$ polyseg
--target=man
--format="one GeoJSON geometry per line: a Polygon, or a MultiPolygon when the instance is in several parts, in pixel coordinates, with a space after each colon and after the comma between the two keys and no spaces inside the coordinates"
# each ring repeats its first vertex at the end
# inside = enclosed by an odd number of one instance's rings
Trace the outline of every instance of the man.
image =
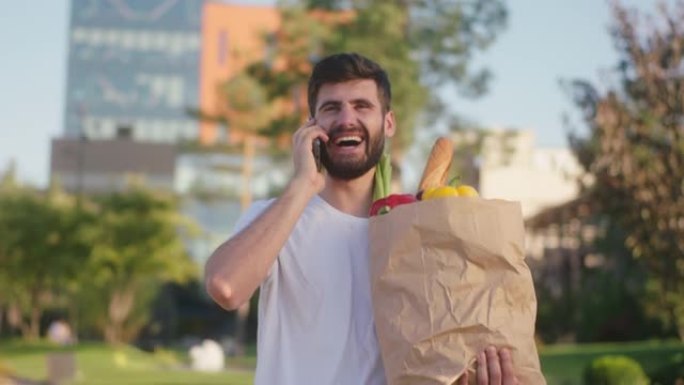
{"type": "MultiPolygon", "coordinates": [[[[385,139],[395,134],[395,119],[391,107],[391,91],[387,74],[379,65],[357,54],[339,54],[325,58],[316,65],[309,81],[308,96],[311,117],[293,136],[294,175],[280,197],[267,202],[256,202],[237,223],[238,234],[220,246],[209,259],[206,269],[207,291],[225,309],[237,309],[260,287],[256,384],[300,385],[305,384],[338,385],[357,384],[380,385],[386,383],[373,323],[368,262],[368,212],[371,205],[375,167],[383,152],[385,139]],[[318,171],[312,148],[315,139],[321,139],[321,160],[326,172],[318,171]]],[[[478,357],[478,384],[516,385],[509,351],[490,347],[478,357]]],[[[465,384],[467,377],[458,382],[465,384]]]]}

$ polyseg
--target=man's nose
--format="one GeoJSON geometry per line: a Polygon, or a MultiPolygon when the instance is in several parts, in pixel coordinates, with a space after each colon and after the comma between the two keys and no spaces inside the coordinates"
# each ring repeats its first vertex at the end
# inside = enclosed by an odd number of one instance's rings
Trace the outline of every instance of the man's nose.
{"type": "Polygon", "coordinates": [[[348,127],[356,125],[357,121],[356,111],[354,110],[353,106],[347,105],[343,105],[341,108],[337,118],[337,126],[348,127]]]}

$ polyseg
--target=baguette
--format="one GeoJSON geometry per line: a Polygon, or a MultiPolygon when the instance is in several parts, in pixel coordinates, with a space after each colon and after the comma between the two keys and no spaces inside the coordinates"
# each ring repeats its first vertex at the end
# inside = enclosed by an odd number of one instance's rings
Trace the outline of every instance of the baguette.
{"type": "Polygon", "coordinates": [[[454,148],[452,140],[446,137],[439,137],[435,142],[433,146],[423,172],[419,185],[419,191],[423,191],[428,188],[441,186],[446,184],[448,173],[452,160],[454,148]]]}

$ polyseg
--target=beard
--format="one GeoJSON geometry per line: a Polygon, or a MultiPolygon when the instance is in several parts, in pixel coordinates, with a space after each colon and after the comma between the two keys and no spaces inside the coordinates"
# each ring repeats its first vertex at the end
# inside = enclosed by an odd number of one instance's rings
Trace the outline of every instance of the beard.
{"type": "Polygon", "coordinates": [[[338,157],[331,157],[326,146],[321,146],[321,162],[331,177],[342,180],[353,180],[365,174],[377,165],[383,153],[385,144],[384,127],[384,120],[381,127],[380,134],[376,137],[371,137],[367,128],[363,123],[359,122],[359,129],[346,129],[339,126],[335,128],[328,133],[329,137],[333,138],[345,133],[361,131],[365,139],[361,145],[365,147],[363,157],[357,158],[336,156],[338,157]]]}

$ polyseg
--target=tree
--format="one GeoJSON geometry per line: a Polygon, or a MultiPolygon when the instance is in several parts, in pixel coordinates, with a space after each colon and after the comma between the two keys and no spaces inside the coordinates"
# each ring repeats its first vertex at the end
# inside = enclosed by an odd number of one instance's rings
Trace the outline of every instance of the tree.
{"type": "Polygon", "coordinates": [[[221,86],[219,95],[223,103],[221,103],[221,113],[230,129],[242,137],[243,156],[242,163],[242,175],[243,179],[241,197],[241,205],[244,210],[251,204],[252,197],[251,188],[253,165],[256,151],[256,143],[260,135],[259,130],[263,129],[269,122],[271,114],[271,107],[266,98],[266,93],[257,81],[247,73],[240,73],[221,86]]]}
{"type": "Polygon", "coordinates": [[[195,266],[185,251],[178,232],[191,229],[176,212],[173,200],[135,187],[130,191],[97,197],[95,211],[97,222],[88,237],[93,241],[89,261],[83,268],[82,280],[83,284],[82,295],[95,310],[88,313],[99,318],[91,321],[97,323],[109,343],[125,342],[135,337],[144,324],[149,313],[149,304],[157,290],[163,282],[183,282],[196,275],[195,266]]]}
{"type": "Polygon", "coordinates": [[[0,189],[7,190],[14,188],[18,186],[17,177],[17,165],[15,160],[11,160],[8,164],[5,170],[0,178],[0,189]]]}
{"type": "Polygon", "coordinates": [[[421,66],[422,79],[431,87],[447,85],[461,91],[464,95],[477,96],[481,95],[486,91],[491,75],[487,69],[473,70],[472,65],[473,55],[489,47],[506,25],[507,13],[503,0],[456,1],[452,0],[401,0],[400,4],[407,9],[410,16],[406,30],[412,52],[416,55],[421,66]]]}
{"type": "Polygon", "coordinates": [[[39,338],[41,317],[45,309],[56,301],[58,296],[64,292],[67,285],[75,279],[88,254],[88,244],[83,232],[83,218],[74,209],[74,200],[62,195],[46,194],[27,188],[13,188],[0,190],[0,285],[3,289],[4,302],[17,313],[19,326],[24,337],[30,339],[39,338]]]}
{"type": "MultiPolygon", "coordinates": [[[[485,68],[473,70],[472,59],[475,54],[488,48],[505,27],[507,16],[506,8],[501,0],[478,0],[465,2],[449,0],[402,0],[394,2],[388,2],[380,0],[359,0],[351,1],[337,0],[335,7],[339,9],[351,3],[354,10],[360,14],[376,15],[371,19],[359,17],[354,26],[363,30],[365,26],[379,26],[391,24],[388,28],[401,35],[401,41],[385,40],[388,36],[381,33],[357,34],[358,38],[370,47],[381,47],[385,49],[396,42],[410,53],[410,61],[417,66],[417,72],[398,72],[397,75],[412,78],[426,88],[432,113],[449,113],[449,104],[438,90],[449,88],[458,91],[467,96],[476,97],[486,92],[491,73],[485,68]],[[387,13],[389,8],[394,8],[394,17],[387,13]]],[[[309,6],[315,6],[318,1],[308,0],[309,6]]],[[[399,105],[402,107],[411,106],[407,103],[399,105]]],[[[417,92],[418,88],[414,87],[410,91],[417,92]]],[[[375,54],[376,50],[364,51],[375,54]]],[[[425,102],[420,107],[426,107],[425,102]]]]}
{"type": "Polygon", "coordinates": [[[576,103],[583,112],[584,120],[590,131],[586,137],[573,136],[570,141],[582,164],[595,178],[594,184],[586,188],[598,211],[607,217],[626,234],[625,244],[632,255],[640,261],[646,269],[649,278],[646,288],[649,296],[646,302],[647,309],[677,330],[680,338],[684,339],[684,190],[684,66],[682,59],[684,51],[684,2],[680,0],[671,7],[662,4],[659,8],[659,18],[650,20],[646,25],[642,24],[645,19],[635,11],[630,11],[617,1],[612,2],[614,21],[613,35],[620,57],[619,67],[615,70],[618,82],[602,93],[586,81],[575,81],[572,86],[576,103]]]}

